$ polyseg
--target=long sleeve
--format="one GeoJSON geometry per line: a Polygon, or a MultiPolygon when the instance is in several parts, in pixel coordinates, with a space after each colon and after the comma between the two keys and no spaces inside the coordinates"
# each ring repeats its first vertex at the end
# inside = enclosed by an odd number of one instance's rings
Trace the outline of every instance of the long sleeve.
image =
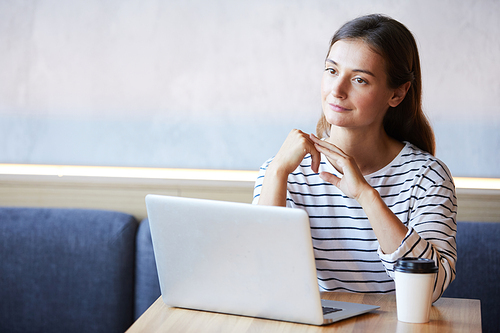
{"type": "Polygon", "coordinates": [[[432,182],[431,186],[415,186],[413,190],[408,221],[407,220],[408,233],[399,247],[393,254],[383,254],[379,247],[378,253],[389,275],[394,278],[393,266],[398,258],[405,257],[412,257],[433,259],[439,268],[433,294],[433,301],[437,300],[448,286],[454,279],[456,274],[455,267],[457,257],[456,234],[457,230],[456,219],[457,207],[454,184],[450,179],[439,182],[422,176],[422,183],[432,182]]]}
{"type": "Polygon", "coordinates": [[[264,178],[267,168],[272,160],[273,159],[269,159],[260,167],[256,181],[254,187],[252,204],[258,204],[259,200],[260,193],[261,191],[264,178]]]}

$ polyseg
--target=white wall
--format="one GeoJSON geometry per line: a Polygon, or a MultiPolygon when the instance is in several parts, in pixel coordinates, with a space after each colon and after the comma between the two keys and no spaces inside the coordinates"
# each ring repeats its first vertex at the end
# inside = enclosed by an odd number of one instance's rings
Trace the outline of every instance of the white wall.
{"type": "Polygon", "coordinates": [[[0,163],[24,163],[246,169],[257,169],[263,161],[275,153],[292,127],[313,131],[321,110],[319,98],[320,79],[330,37],[342,23],[359,15],[375,12],[385,13],[403,22],[415,35],[420,48],[424,83],[424,106],[435,128],[438,146],[437,156],[446,162],[455,176],[477,176],[500,177],[500,84],[498,80],[500,72],[500,2],[495,0],[344,1],[270,0],[246,1],[222,0],[215,1],[105,0],[68,1],[48,0],[31,1],[0,0],[0,163]]]}

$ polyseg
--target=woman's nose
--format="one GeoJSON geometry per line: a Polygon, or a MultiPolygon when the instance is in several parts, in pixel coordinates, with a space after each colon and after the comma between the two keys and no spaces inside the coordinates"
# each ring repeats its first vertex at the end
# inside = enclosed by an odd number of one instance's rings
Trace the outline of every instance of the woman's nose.
{"type": "Polygon", "coordinates": [[[331,91],[332,96],[336,98],[343,98],[347,97],[348,88],[347,83],[348,83],[346,79],[341,76],[339,76],[332,82],[331,91]]]}

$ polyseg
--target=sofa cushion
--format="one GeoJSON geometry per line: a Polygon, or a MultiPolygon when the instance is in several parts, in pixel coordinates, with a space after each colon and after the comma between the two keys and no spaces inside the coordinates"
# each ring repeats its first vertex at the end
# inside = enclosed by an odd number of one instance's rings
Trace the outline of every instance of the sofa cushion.
{"type": "Polygon", "coordinates": [[[135,319],[137,319],[143,312],[147,310],[152,303],[161,295],[155,260],[149,224],[149,222],[147,218],[140,223],[137,234],[136,268],[135,297],[135,319]]]}
{"type": "Polygon", "coordinates": [[[133,322],[133,302],[136,220],[130,215],[116,212],[78,209],[0,208],[0,286],[0,332],[124,332],[133,322]]]}
{"type": "Polygon", "coordinates": [[[500,236],[500,223],[458,222],[457,229],[457,238],[458,258],[456,266],[456,279],[452,282],[443,295],[443,297],[450,297],[476,299],[481,300],[481,308],[483,332],[495,332],[500,326],[500,289],[498,279],[500,275],[500,248],[499,244],[500,236]]]}

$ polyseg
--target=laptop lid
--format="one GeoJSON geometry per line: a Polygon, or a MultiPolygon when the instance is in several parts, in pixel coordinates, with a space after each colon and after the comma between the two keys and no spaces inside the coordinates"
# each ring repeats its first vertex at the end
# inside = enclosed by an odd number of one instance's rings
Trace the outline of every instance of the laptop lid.
{"type": "MultiPolygon", "coordinates": [[[[163,301],[169,306],[304,323],[322,325],[324,321],[318,285],[308,216],[305,210],[198,199],[150,195],[146,198],[147,209],[163,301]]],[[[347,312],[338,311],[344,316],[347,312]]]]}

